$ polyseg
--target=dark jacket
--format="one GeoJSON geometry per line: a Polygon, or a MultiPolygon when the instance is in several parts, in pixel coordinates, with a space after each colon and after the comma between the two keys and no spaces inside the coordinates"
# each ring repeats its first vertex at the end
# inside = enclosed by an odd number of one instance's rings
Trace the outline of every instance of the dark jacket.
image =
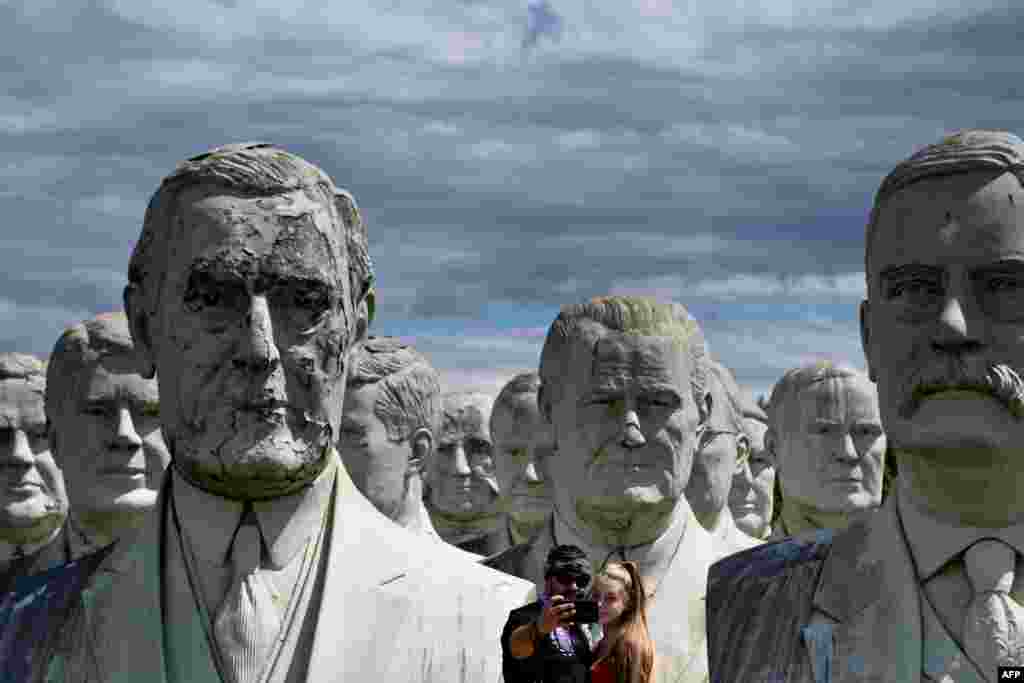
{"type": "Polygon", "coordinates": [[[578,624],[570,627],[575,652],[571,657],[560,652],[556,645],[554,633],[538,640],[532,657],[520,659],[513,658],[510,652],[511,632],[520,626],[537,620],[542,611],[542,604],[539,600],[511,611],[501,637],[503,661],[503,683],[590,683],[590,669],[593,659],[588,640],[578,624]]]}
{"type": "Polygon", "coordinates": [[[38,574],[22,577],[12,591],[0,596],[0,683],[21,683],[46,680],[51,657],[67,645],[66,634],[74,630],[68,624],[82,615],[82,592],[89,580],[112,549],[112,545],[81,558],[38,574]]]}

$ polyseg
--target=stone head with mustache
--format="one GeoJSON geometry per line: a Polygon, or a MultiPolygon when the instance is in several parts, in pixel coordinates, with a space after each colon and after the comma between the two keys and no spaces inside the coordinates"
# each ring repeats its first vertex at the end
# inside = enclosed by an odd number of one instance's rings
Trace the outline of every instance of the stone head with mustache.
{"type": "Polygon", "coordinates": [[[896,167],[884,180],[876,196],[867,232],[866,261],[868,299],[861,305],[861,332],[870,375],[877,383],[882,421],[899,461],[903,487],[927,509],[958,523],[998,528],[1024,519],[1024,498],[1019,495],[1024,479],[1024,400],[1024,199],[1024,142],[1012,134],[969,129],[923,149],[896,167]]]}

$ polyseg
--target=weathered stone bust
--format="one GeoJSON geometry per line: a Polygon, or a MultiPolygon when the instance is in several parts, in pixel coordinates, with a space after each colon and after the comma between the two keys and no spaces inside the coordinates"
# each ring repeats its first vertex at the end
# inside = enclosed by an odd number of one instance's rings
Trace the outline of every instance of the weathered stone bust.
{"type": "Polygon", "coordinates": [[[554,442],[551,425],[542,419],[537,402],[537,393],[540,383],[539,375],[535,372],[518,374],[504,385],[495,400],[490,419],[490,432],[494,441],[495,472],[508,518],[508,546],[524,543],[549,522],[553,501],[550,483],[544,472],[544,461],[552,454],[554,442]]]}
{"type": "Polygon", "coordinates": [[[62,473],[54,461],[48,444],[44,406],[46,368],[43,362],[31,355],[16,353],[0,353],[0,463],[3,474],[3,487],[0,491],[0,594],[10,591],[20,578],[49,568],[67,560],[66,545],[60,532],[68,512],[68,500],[62,473]]]}
{"type": "Polygon", "coordinates": [[[562,543],[581,546],[597,568],[612,559],[635,561],[648,582],[650,632],[658,647],[658,681],[701,681],[706,675],[703,595],[707,568],[721,552],[693,515],[684,495],[700,433],[710,416],[705,342],[698,324],[680,304],[635,297],[612,297],[564,307],[551,325],[541,355],[539,401],[542,416],[553,426],[556,452],[545,461],[555,499],[552,525],[527,546],[517,546],[490,562],[534,581],[539,593],[543,585],[543,561],[549,549],[562,543]]]}
{"type": "Polygon", "coordinates": [[[170,455],[161,435],[157,381],[140,376],[144,367],[133,345],[124,313],[103,314],[69,328],[61,335],[51,354],[47,372],[46,410],[52,451],[63,472],[71,505],[68,534],[73,556],[86,554],[138,529],[156,503],[157,495],[170,455]]]}
{"type": "Polygon", "coordinates": [[[422,355],[410,346],[390,337],[371,337],[352,352],[338,445],[343,461],[356,487],[386,516],[407,529],[440,541],[423,504],[423,478],[431,463],[440,420],[441,398],[439,374],[422,355]]]}
{"type": "Polygon", "coordinates": [[[717,361],[708,360],[708,386],[712,400],[711,412],[706,429],[701,432],[685,494],[696,518],[715,539],[724,552],[734,552],[756,545],[758,541],[736,528],[728,502],[734,478],[749,466],[750,442],[744,428],[740,390],[731,372],[717,361]]]}
{"type": "Polygon", "coordinates": [[[51,665],[67,679],[94,681],[403,681],[495,680],[501,667],[497,634],[509,609],[524,602],[529,585],[486,569],[390,522],[357,490],[333,446],[340,430],[350,350],[365,338],[374,310],[366,230],[353,199],[313,164],[269,144],[241,144],[218,148],[182,163],[152,197],[130,267],[124,302],[134,342],[160,383],[162,429],[173,458],[155,511],[132,544],[116,547],[129,570],[97,573],[88,591],[76,649],[51,665]]]}
{"type": "Polygon", "coordinates": [[[767,539],[771,533],[776,472],[773,456],[766,451],[764,438],[768,427],[766,414],[747,392],[744,396],[743,407],[743,420],[744,430],[749,440],[751,452],[749,458],[734,478],[729,495],[729,505],[737,528],[753,538],[767,539]]]}
{"type": "Polygon", "coordinates": [[[777,465],[776,478],[781,500],[781,509],[777,509],[773,535],[779,538],[815,528],[843,528],[856,516],[880,505],[882,498],[883,475],[886,441],[879,414],[877,389],[864,373],[846,366],[820,361],[787,371],[774,387],[771,395],[766,445],[777,465]]]}
{"type": "Polygon", "coordinates": [[[485,556],[498,552],[506,545],[502,542],[503,520],[500,508],[499,489],[495,474],[494,449],[489,426],[493,397],[479,392],[450,392],[442,395],[441,423],[436,456],[431,470],[426,493],[427,506],[435,528],[445,541],[462,549],[485,556]]]}
{"type": "Polygon", "coordinates": [[[716,564],[709,575],[708,624],[713,681],[754,680],[780,674],[793,681],[995,681],[998,665],[1022,665],[1021,594],[1024,464],[1024,316],[1024,142],[1012,133],[969,129],[927,146],[896,166],[877,191],[866,236],[867,299],[861,305],[861,334],[870,377],[877,382],[879,406],[890,452],[900,463],[897,484],[880,509],[840,531],[822,531],[754,549],[716,564]]]}

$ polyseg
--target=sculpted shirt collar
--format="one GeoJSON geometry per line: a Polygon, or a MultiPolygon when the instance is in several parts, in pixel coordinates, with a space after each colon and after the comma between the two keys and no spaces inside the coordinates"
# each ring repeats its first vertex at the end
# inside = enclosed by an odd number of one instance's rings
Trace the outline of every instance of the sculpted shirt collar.
{"type": "MultiPolygon", "coordinates": [[[[303,547],[310,536],[319,532],[323,515],[329,505],[334,482],[336,459],[333,453],[328,456],[328,465],[311,485],[293,494],[265,501],[253,501],[252,505],[265,547],[269,552],[269,567],[276,570],[284,568],[303,547]]],[[[174,507],[197,559],[208,564],[223,566],[229,561],[229,550],[244,508],[244,502],[223,498],[206,492],[189,484],[172,466],[174,507]]]]}
{"type": "Polygon", "coordinates": [[[654,577],[654,583],[658,582],[673,560],[685,534],[698,533],[706,533],[694,517],[691,509],[684,498],[680,498],[674,513],[675,518],[667,530],[651,544],[628,546],[624,548],[624,558],[620,553],[618,547],[592,546],[574,532],[557,511],[553,516],[553,544],[572,543],[583,549],[596,571],[608,560],[619,561],[623,559],[636,562],[642,574],[654,577]]]}
{"type": "Polygon", "coordinates": [[[977,541],[986,538],[999,539],[1015,548],[1019,555],[1024,555],[1024,523],[1002,528],[987,528],[949,525],[939,522],[922,512],[905,491],[903,482],[896,491],[898,511],[911,552],[917,567],[919,580],[926,581],[944,565],[977,541]]]}

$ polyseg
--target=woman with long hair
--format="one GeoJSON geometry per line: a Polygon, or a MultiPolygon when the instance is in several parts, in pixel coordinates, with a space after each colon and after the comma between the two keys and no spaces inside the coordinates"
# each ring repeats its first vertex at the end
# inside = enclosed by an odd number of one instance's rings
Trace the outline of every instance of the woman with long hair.
{"type": "Polygon", "coordinates": [[[603,629],[604,635],[594,651],[594,663],[591,669],[591,683],[650,683],[653,679],[655,648],[649,634],[646,612],[646,597],[643,585],[636,563],[627,561],[620,563],[610,561],[594,579],[593,594],[599,608],[599,622],[603,629]]]}

